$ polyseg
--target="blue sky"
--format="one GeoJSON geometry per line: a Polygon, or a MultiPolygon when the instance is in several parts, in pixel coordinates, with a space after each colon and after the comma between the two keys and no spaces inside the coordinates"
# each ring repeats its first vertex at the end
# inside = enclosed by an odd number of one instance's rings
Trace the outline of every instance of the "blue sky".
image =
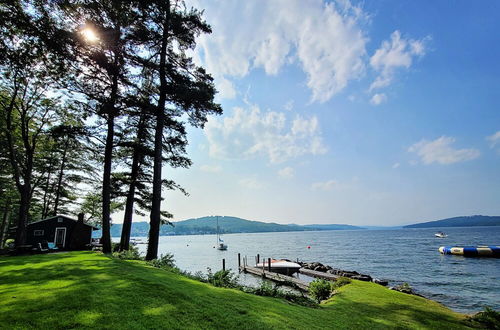
{"type": "Polygon", "coordinates": [[[164,176],[175,180],[191,193],[187,198],[176,192],[166,192],[163,207],[173,213],[176,220],[209,215],[230,215],[254,220],[284,223],[347,223],[357,225],[397,225],[454,216],[475,214],[500,215],[500,1],[371,1],[361,2],[308,0],[192,1],[187,3],[205,11],[205,18],[212,25],[213,34],[200,37],[193,55],[215,78],[224,115],[210,119],[204,130],[189,130],[189,155],[195,163],[190,170],[164,168],[164,176]]]}

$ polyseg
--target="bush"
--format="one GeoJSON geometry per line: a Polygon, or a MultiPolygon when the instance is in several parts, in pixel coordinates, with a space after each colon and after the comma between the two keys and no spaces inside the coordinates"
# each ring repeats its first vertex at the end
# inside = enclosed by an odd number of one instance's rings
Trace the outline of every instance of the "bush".
{"type": "Polygon", "coordinates": [[[119,252],[113,252],[113,257],[126,260],[141,260],[142,258],[137,247],[133,246],[130,246],[129,250],[127,250],[119,252]]]}
{"type": "Polygon", "coordinates": [[[156,259],[154,259],[148,262],[151,266],[158,268],[167,269],[171,269],[175,268],[175,262],[174,257],[172,254],[168,253],[164,255],[160,255],[160,258],[156,259]]]}
{"type": "Polygon", "coordinates": [[[251,293],[256,294],[254,295],[264,296],[277,297],[280,292],[279,291],[276,285],[273,285],[267,281],[261,281],[260,285],[259,287],[252,290],[251,293]]]}
{"type": "Polygon", "coordinates": [[[15,240],[13,239],[7,239],[5,242],[5,247],[9,249],[13,249],[15,246],[15,240]]]}
{"type": "Polygon", "coordinates": [[[306,296],[287,290],[281,290],[278,285],[273,285],[267,281],[262,281],[259,287],[255,288],[251,287],[243,287],[242,291],[260,296],[264,296],[280,298],[286,299],[288,301],[301,305],[310,307],[315,306],[315,302],[306,296]]]}
{"type": "Polygon", "coordinates": [[[238,288],[242,287],[238,284],[238,276],[233,273],[229,270],[221,270],[215,273],[212,273],[211,269],[207,268],[208,272],[207,277],[207,282],[213,285],[218,287],[233,288],[238,288]]]}
{"type": "Polygon", "coordinates": [[[351,283],[351,279],[350,279],[346,277],[339,277],[332,285],[333,289],[337,289],[341,287],[350,283],[351,283]]]}
{"type": "Polygon", "coordinates": [[[469,322],[473,323],[473,326],[478,327],[482,327],[484,328],[497,330],[500,329],[500,312],[494,310],[486,305],[484,311],[478,313],[468,318],[469,322]]]}
{"type": "Polygon", "coordinates": [[[333,287],[331,282],[323,279],[317,279],[310,283],[309,288],[309,294],[319,303],[323,300],[324,300],[328,299],[331,295],[333,290],[333,287]]]}

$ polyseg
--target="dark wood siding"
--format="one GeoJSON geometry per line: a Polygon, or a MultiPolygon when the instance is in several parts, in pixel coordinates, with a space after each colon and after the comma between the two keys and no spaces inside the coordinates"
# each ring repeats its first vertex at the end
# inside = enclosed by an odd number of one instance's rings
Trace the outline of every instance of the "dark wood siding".
{"type": "Polygon", "coordinates": [[[39,243],[46,241],[55,243],[56,228],[66,228],[66,232],[64,245],[58,246],[61,249],[67,249],[78,250],[85,249],[91,240],[92,231],[92,227],[78,222],[64,216],[55,216],[57,217],[50,218],[43,221],[28,224],[27,229],[27,244],[36,246],[39,243]],[[43,235],[39,236],[35,236],[35,231],[43,229],[43,235]]]}

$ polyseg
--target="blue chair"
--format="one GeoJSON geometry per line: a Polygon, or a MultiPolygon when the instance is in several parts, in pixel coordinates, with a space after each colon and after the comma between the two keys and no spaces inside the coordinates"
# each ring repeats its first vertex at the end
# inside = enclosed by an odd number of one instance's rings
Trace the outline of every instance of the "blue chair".
{"type": "Polygon", "coordinates": [[[48,242],[48,248],[51,250],[58,250],[58,247],[54,244],[56,243],[51,242],[48,242]]]}

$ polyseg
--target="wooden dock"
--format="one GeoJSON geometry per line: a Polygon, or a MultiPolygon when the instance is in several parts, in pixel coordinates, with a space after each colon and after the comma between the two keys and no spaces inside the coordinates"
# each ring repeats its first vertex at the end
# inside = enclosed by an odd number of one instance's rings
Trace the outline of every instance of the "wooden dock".
{"type": "Polygon", "coordinates": [[[244,272],[250,273],[273,281],[285,284],[289,283],[290,284],[303,291],[308,291],[308,283],[291,276],[284,275],[273,272],[260,268],[248,266],[240,266],[240,270],[244,272]]]}
{"type": "Polygon", "coordinates": [[[324,272],[321,272],[303,268],[300,268],[299,271],[302,274],[317,278],[320,278],[329,280],[334,281],[340,277],[337,275],[332,274],[324,272]]]}

